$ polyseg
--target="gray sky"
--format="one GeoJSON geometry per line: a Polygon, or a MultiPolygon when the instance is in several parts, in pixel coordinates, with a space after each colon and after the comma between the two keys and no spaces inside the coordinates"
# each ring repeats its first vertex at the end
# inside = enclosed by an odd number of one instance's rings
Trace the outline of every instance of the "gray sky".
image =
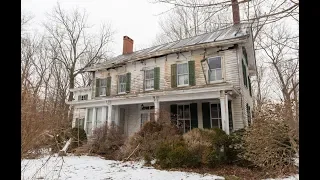
{"type": "MultiPolygon", "coordinates": [[[[91,25],[95,25],[92,29],[98,30],[102,22],[107,22],[111,23],[112,27],[116,32],[113,38],[114,42],[111,47],[111,49],[114,53],[114,55],[118,55],[122,53],[122,38],[125,34],[134,40],[134,50],[144,48],[150,46],[159,31],[158,20],[161,17],[158,14],[171,8],[167,5],[163,4],[154,4],[150,2],[153,0],[60,0],[59,2],[62,8],[66,10],[70,10],[77,7],[82,10],[85,9],[88,14],[88,21],[91,25]]],[[[41,32],[44,31],[40,28],[41,22],[45,21],[47,12],[52,12],[53,7],[57,5],[57,0],[22,0],[21,5],[22,11],[32,15],[34,17],[29,28],[36,29],[41,32]]]]}

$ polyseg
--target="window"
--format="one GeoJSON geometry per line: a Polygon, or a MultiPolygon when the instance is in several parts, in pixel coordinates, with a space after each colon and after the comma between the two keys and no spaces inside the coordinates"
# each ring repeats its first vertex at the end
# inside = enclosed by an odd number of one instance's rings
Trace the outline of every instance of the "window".
{"type": "Polygon", "coordinates": [[[88,100],[88,95],[79,95],[78,97],[78,101],[87,100],[88,100]]]}
{"type": "Polygon", "coordinates": [[[100,94],[98,95],[103,96],[107,95],[106,94],[107,86],[107,79],[102,79],[99,81],[100,83],[99,89],[100,87],[99,92],[100,94]]]}
{"type": "Polygon", "coordinates": [[[86,132],[88,135],[92,135],[92,120],[93,116],[92,118],[93,114],[93,110],[91,107],[89,110],[88,108],[88,113],[86,125],[86,132]]]}
{"type": "Polygon", "coordinates": [[[96,116],[95,127],[101,127],[102,123],[102,107],[98,108],[96,108],[96,116]]]}
{"type": "Polygon", "coordinates": [[[247,117],[248,124],[250,127],[251,123],[251,112],[250,107],[247,103],[246,105],[247,117]]]}
{"type": "Polygon", "coordinates": [[[242,66],[243,76],[244,84],[247,88],[248,87],[247,80],[247,72],[245,64],[243,60],[242,61],[242,66]]]}
{"type": "Polygon", "coordinates": [[[191,122],[190,109],[190,105],[178,105],[177,110],[177,126],[179,130],[183,133],[185,133],[191,130],[191,122]]]}
{"type": "Polygon", "coordinates": [[[211,128],[215,128],[216,127],[222,129],[222,124],[221,113],[221,109],[220,104],[211,104],[211,128]]]}
{"type": "Polygon", "coordinates": [[[183,63],[185,64],[177,64],[177,78],[178,86],[182,86],[189,85],[189,74],[188,63],[183,63]]]}
{"type": "Polygon", "coordinates": [[[247,65],[248,65],[248,59],[245,47],[242,47],[243,56],[247,65]]]}
{"type": "Polygon", "coordinates": [[[154,121],[154,106],[143,106],[142,104],[141,109],[141,122],[140,127],[142,127],[144,123],[150,120],[150,121],[154,121]]]}
{"type": "Polygon", "coordinates": [[[126,74],[122,75],[119,75],[119,83],[118,81],[119,87],[118,92],[121,93],[125,93],[126,91],[126,74]]]}
{"type": "Polygon", "coordinates": [[[153,90],[154,88],[154,69],[150,69],[152,70],[146,70],[145,73],[145,90],[153,90]]]}
{"type": "Polygon", "coordinates": [[[84,118],[76,118],[75,125],[75,127],[82,129],[84,129],[84,118]]]}
{"type": "Polygon", "coordinates": [[[209,78],[209,82],[213,82],[218,80],[222,80],[221,62],[221,57],[220,56],[216,57],[208,58],[208,63],[209,67],[208,74],[209,78]]]}

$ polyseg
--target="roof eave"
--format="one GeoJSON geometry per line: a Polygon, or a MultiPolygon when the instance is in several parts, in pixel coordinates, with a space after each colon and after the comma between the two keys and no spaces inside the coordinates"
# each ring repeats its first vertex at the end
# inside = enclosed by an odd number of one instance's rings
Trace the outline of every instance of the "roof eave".
{"type": "MultiPolygon", "coordinates": [[[[243,36],[231,39],[224,40],[215,42],[206,43],[193,45],[191,46],[187,46],[179,48],[174,49],[170,49],[157,52],[155,52],[141,56],[138,56],[130,58],[126,63],[134,62],[135,61],[147,59],[157,56],[161,56],[178,52],[182,52],[200,49],[208,48],[225,45],[236,44],[246,42],[246,41],[249,36],[250,35],[243,35],[243,36]]],[[[117,66],[117,64],[108,64],[98,67],[89,67],[84,70],[84,71],[89,72],[96,71],[98,70],[111,68],[115,66],[117,66]]]]}

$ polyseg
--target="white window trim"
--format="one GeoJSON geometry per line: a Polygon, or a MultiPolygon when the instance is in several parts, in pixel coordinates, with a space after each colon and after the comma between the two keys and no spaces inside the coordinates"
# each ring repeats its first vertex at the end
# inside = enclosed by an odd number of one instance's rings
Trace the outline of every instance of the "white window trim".
{"type": "MultiPolygon", "coordinates": [[[[147,79],[146,79],[146,71],[154,70],[155,69],[149,68],[144,70],[144,83],[145,83],[145,91],[151,91],[151,90],[154,90],[154,87],[153,88],[146,89],[146,81],[147,79]]],[[[154,73],[153,73],[153,78],[152,78],[154,80],[154,73]]],[[[153,85],[154,86],[154,85],[153,85]]]]}
{"type": "MultiPolygon", "coordinates": [[[[225,80],[224,68],[225,70],[224,65],[224,60],[223,56],[219,55],[215,56],[213,56],[207,57],[207,60],[210,58],[220,57],[221,59],[221,69],[220,67],[221,71],[221,80],[219,80],[211,81],[211,78],[209,82],[210,84],[221,83],[225,81],[224,78],[225,80]]],[[[208,80],[210,75],[209,73],[210,69],[208,65],[208,70],[207,72],[208,80]]]]}
{"type": "MultiPolygon", "coordinates": [[[[222,122],[221,109],[221,104],[217,102],[210,102],[210,122],[211,128],[213,128],[212,123],[212,121],[213,117],[212,119],[211,106],[213,104],[220,104],[220,118],[217,120],[221,119],[221,124],[222,122]]],[[[221,130],[222,128],[222,123],[221,125],[221,130]]],[[[219,126],[219,122],[218,120],[218,124],[219,126]]],[[[215,119],[217,119],[216,117],[215,119]]]]}
{"type": "Polygon", "coordinates": [[[104,88],[105,88],[107,92],[107,80],[105,78],[101,78],[99,82],[100,84],[101,85],[101,81],[105,79],[106,83],[106,85],[105,86],[99,86],[99,95],[101,97],[106,97],[106,95],[104,94],[100,94],[101,93],[101,89],[104,88]]]}
{"type": "MultiPolygon", "coordinates": [[[[192,127],[191,126],[192,126],[191,119],[191,109],[190,104],[192,103],[180,103],[178,104],[177,105],[177,117],[176,121],[177,121],[176,125],[178,128],[178,120],[179,122],[178,113],[178,106],[181,105],[179,106],[183,105],[181,106],[188,105],[189,107],[189,119],[179,119],[184,121],[187,120],[189,120],[190,121],[190,128],[188,132],[191,131],[192,127]]],[[[185,130],[185,121],[184,123],[183,131],[185,131],[182,133],[186,133],[185,130]]]]}
{"type": "MultiPolygon", "coordinates": [[[[177,67],[176,71],[177,73],[176,74],[177,78],[176,79],[177,87],[184,87],[189,86],[190,82],[189,75],[190,71],[189,73],[189,65],[188,60],[187,62],[183,62],[177,63],[176,69],[177,67]],[[181,64],[187,64],[188,76],[188,84],[185,84],[179,85],[178,78],[179,80],[178,69],[178,65],[180,65],[181,64]]],[[[186,75],[185,73],[184,75],[186,75]]]]}
{"type": "MultiPolygon", "coordinates": [[[[118,77],[117,82],[118,80],[117,84],[118,82],[117,94],[121,95],[122,94],[126,94],[126,87],[124,92],[119,92],[120,90],[120,76],[124,76],[122,75],[126,76],[126,73],[122,73],[124,74],[119,74],[118,77]]],[[[126,82],[125,84],[127,84],[126,82]]]]}

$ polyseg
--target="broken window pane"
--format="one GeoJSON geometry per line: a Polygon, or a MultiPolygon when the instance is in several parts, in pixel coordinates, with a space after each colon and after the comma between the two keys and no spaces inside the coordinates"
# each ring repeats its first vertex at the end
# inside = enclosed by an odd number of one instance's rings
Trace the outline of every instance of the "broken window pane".
{"type": "Polygon", "coordinates": [[[221,67],[221,57],[211,57],[213,58],[208,58],[208,64],[210,69],[222,68],[221,67]]]}

